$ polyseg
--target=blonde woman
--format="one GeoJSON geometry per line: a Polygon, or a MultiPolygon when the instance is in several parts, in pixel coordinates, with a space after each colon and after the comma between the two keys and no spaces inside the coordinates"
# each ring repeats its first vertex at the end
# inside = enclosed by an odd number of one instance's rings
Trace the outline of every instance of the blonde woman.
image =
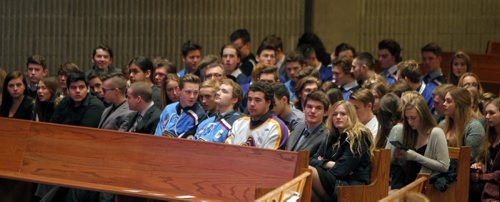
{"type": "Polygon", "coordinates": [[[463,73],[459,80],[457,86],[463,88],[470,86],[472,86],[476,87],[481,95],[483,92],[483,88],[480,82],[480,80],[478,76],[474,73],[470,72],[463,73]]]}
{"type": "Polygon", "coordinates": [[[333,105],[334,111],[331,119],[332,123],[331,133],[327,136],[316,154],[311,158],[310,167],[313,171],[313,186],[312,201],[336,201],[336,187],[346,185],[365,185],[370,183],[371,157],[373,153],[374,146],[372,136],[369,131],[358,119],[353,105],[345,101],[339,101],[333,105]]]}
{"type": "Polygon", "coordinates": [[[385,147],[392,150],[391,167],[391,189],[398,189],[412,182],[416,179],[418,173],[427,173],[433,176],[442,172],[447,172],[450,163],[446,138],[442,129],[438,127],[423,97],[417,96],[404,104],[402,108],[403,116],[403,124],[395,126],[391,132],[389,141],[385,147]]]}
{"type": "Polygon", "coordinates": [[[444,129],[449,146],[457,147],[460,146],[470,146],[472,150],[471,155],[471,160],[476,157],[481,140],[485,133],[483,126],[475,117],[472,107],[472,101],[470,93],[466,89],[455,87],[446,94],[444,105],[444,114],[446,118],[441,125],[444,129]]]}

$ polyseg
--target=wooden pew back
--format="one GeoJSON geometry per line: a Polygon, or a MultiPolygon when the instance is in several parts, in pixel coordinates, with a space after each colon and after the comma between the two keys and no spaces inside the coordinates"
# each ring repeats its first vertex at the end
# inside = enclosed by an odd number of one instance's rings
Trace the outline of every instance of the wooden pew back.
{"type": "Polygon", "coordinates": [[[424,194],[432,201],[447,201],[464,202],[468,201],[469,186],[470,168],[470,163],[471,147],[449,147],[449,155],[451,159],[457,159],[457,181],[451,183],[446,191],[442,192],[434,188],[432,184],[427,183],[424,187],[424,194]]]}
{"type": "Polygon", "coordinates": [[[308,152],[299,152],[277,151],[254,148],[152,136],[89,128],[77,127],[0,118],[0,177],[18,180],[43,183],[84,189],[110,192],[125,195],[167,200],[250,201],[255,199],[255,189],[260,187],[271,188],[278,187],[308,169],[308,152]]]}
{"type": "Polygon", "coordinates": [[[487,44],[486,54],[489,55],[500,55],[500,42],[495,42],[491,40],[489,40],[487,44]]]}
{"type": "Polygon", "coordinates": [[[359,186],[338,186],[338,201],[368,202],[375,201],[383,198],[388,195],[389,185],[390,163],[390,150],[386,149],[381,149],[379,150],[375,150],[374,155],[371,162],[371,182],[369,185],[359,186]]]}
{"type": "MultiPolygon", "coordinates": [[[[471,60],[472,68],[472,72],[476,74],[480,79],[480,81],[485,91],[487,91],[498,94],[500,87],[500,77],[498,76],[500,73],[500,55],[491,55],[473,54],[469,54],[471,60]]],[[[442,60],[441,64],[443,73],[448,76],[451,64],[451,60],[454,54],[453,52],[444,52],[442,55],[442,60]]]]}
{"type": "Polygon", "coordinates": [[[423,175],[419,177],[413,182],[396,191],[392,193],[388,196],[378,201],[381,202],[386,202],[403,201],[407,195],[407,194],[411,192],[422,193],[424,187],[429,177],[428,173],[427,175],[423,175]]]}

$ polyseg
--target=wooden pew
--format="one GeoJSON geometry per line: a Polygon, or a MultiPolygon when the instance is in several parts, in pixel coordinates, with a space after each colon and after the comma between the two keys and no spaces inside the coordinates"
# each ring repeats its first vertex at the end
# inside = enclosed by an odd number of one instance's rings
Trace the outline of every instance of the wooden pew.
{"type": "Polygon", "coordinates": [[[304,189],[306,186],[307,181],[308,183],[308,178],[311,178],[311,173],[312,172],[308,171],[303,173],[299,176],[279,187],[269,192],[263,196],[258,198],[255,202],[271,202],[286,201],[290,199],[300,199],[303,195],[304,189]]]}
{"type": "MultiPolygon", "coordinates": [[[[278,151],[238,146],[153,136],[105,130],[0,118],[0,178],[48,184],[89,190],[109,192],[122,195],[172,201],[188,200],[233,201],[254,201],[256,188],[276,188],[308,170],[308,152],[300,152],[278,151]]],[[[309,200],[311,187],[310,177],[303,193],[304,202],[309,200]]]]}
{"type": "Polygon", "coordinates": [[[432,184],[426,183],[423,193],[432,201],[447,201],[464,202],[468,201],[469,186],[470,168],[470,163],[471,147],[449,147],[449,155],[451,159],[458,159],[457,170],[457,180],[449,185],[448,189],[444,192],[435,189],[432,184]]]}
{"type": "Polygon", "coordinates": [[[374,151],[374,156],[371,163],[372,167],[371,174],[371,182],[369,185],[359,186],[338,186],[338,201],[349,202],[347,201],[360,202],[367,202],[376,201],[381,199],[388,195],[389,187],[390,161],[390,150],[386,149],[382,149],[374,151]]]}
{"type": "MultiPolygon", "coordinates": [[[[472,68],[472,72],[478,75],[484,90],[490,92],[498,94],[500,87],[500,76],[498,76],[500,73],[500,55],[493,55],[473,54],[469,54],[471,60],[472,68]]],[[[441,63],[443,74],[448,75],[451,64],[451,59],[455,53],[451,52],[444,52],[442,55],[442,61],[441,63]]]]}
{"type": "Polygon", "coordinates": [[[424,187],[429,177],[428,173],[427,175],[422,175],[419,177],[413,182],[396,191],[392,193],[388,196],[378,201],[381,202],[388,202],[399,201],[404,200],[407,196],[407,194],[411,192],[422,193],[424,187]]]}
{"type": "Polygon", "coordinates": [[[500,42],[495,42],[491,40],[489,40],[487,44],[486,54],[489,55],[500,55],[500,42]]]}

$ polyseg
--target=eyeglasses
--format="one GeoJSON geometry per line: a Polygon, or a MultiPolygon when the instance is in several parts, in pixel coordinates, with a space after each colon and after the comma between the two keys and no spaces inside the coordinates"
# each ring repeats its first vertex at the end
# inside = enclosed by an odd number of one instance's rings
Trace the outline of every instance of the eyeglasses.
{"type": "Polygon", "coordinates": [[[206,74],[205,77],[208,78],[215,78],[213,77],[218,78],[219,78],[223,76],[223,75],[218,73],[214,73],[212,74],[206,74]]]}
{"type": "Polygon", "coordinates": [[[105,93],[108,91],[116,90],[116,88],[109,88],[111,89],[102,88],[104,94],[105,93]]]}

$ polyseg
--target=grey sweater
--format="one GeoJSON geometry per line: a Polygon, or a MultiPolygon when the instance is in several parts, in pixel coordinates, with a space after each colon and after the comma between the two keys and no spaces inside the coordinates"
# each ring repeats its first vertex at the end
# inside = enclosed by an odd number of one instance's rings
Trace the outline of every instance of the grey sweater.
{"type": "MultiPolygon", "coordinates": [[[[450,161],[448,152],[448,148],[446,139],[443,129],[436,127],[432,129],[432,130],[428,140],[426,149],[424,155],[422,155],[411,149],[407,151],[405,156],[406,160],[411,161],[415,161],[422,165],[420,173],[427,173],[433,176],[442,172],[447,172],[449,167],[450,161]]],[[[392,129],[389,135],[387,143],[385,149],[391,149],[391,161],[393,162],[399,160],[394,158],[394,154],[395,148],[389,141],[397,141],[402,142],[403,124],[396,124],[392,129]]]]}
{"type": "MultiPolygon", "coordinates": [[[[472,119],[467,125],[464,130],[464,146],[470,146],[471,148],[471,160],[473,160],[477,157],[479,147],[481,143],[482,139],[485,134],[485,131],[482,124],[477,120],[476,119],[472,119]]],[[[445,121],[444,119],[439,125],[444,128],[445,121]]]]}

